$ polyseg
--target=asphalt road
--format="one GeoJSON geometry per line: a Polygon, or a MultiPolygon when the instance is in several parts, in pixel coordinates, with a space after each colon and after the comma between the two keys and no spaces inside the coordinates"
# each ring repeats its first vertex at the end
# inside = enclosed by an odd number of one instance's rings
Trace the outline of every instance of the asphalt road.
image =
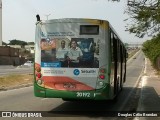
{"type": "Polygon", "coordinates": [[[0,71],[0,76],[12,74],[28,74],[33,73],[33,67],[21,68],[15,68],[17,67],[13,68],[14,67],[5,69],[4,70],[1,66],[0,71]]]}
{"type": "MultiPolygon", "coordinates": [[[[106,116],[105,115],[111,112],[118,111],[136,111],[138,105],[140,89],[139,86],[139,79],[144,67],[144,56],[142,52],[139,52],[136,57],[136,59],[131,59],[127,64],[127,78],[122,91],[118,96],[118,101],[116,102],[107,101],[102,103],[103,102],[64,102],[63,100],[55,98],[40,98],[34,97],[33,91],[33,87],[22,88],[14,90],[11,90],[0,92],[0,111],[48,111],[43,114],[46,114],[50,116],[56,116],[54,117],[48,117],[38,118],[38,120],[40,119],[47,120],[45,119],[54,120],[64,119],[67,120],[81,120],[79,119],[88,120],[106,120],[106,116]]],[[[117,117],[113,118],[109,118],[112,119],[121,119],[117,117]]],[[[0,119],[4,119],[6,120],[9,118],[0,118],[0,119]]],[[[34,118],[29,118],[32,119],[36,119],[34,118]]],[[[13,118],[11,119],[15,119],[17,118],[13,118]]],[[[120,118],[123,119],[125,118],[120,118]]]]}

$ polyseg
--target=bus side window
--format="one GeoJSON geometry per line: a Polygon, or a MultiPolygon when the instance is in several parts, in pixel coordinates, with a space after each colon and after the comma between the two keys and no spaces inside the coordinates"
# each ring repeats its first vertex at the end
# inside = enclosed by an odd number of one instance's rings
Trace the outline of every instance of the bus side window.
{"type": "Polygon", "coordinates": [[[117,65],[118,54],[118,50],[117,52],[118,48],[118,42],[117,37],[114,33],[113,38],[113,55],[114,61],[117,65]]]}
{"type": "Polygon", "coordinates": [[[110,45],[111,49],[111,60],[113,63],[114,59],[114,48],[113,41],[114,39],[113,38],[114,36],[112,35],[114,35],[112,31],[111,33],[110,36],[111,34],[110,38],[110,42],[111,46],[110,45]]]}

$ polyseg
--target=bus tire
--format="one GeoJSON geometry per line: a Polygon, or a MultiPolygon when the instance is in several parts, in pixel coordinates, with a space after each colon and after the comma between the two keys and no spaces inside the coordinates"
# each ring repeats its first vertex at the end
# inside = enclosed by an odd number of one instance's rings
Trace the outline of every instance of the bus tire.
{"type": "Polygon", "coordinates": [[[123,81],[121,77],[120,86],[120,91],[124,90],[123,89],[123,81]]]}
{"type": "Polygon", "coordinates": [[[80,100],[74,99],[62,98],[63,101],[69,101],[67,102],[71,101],[69,102],[78,101],[80,100]]]}
{"type": "Polygon", "coordinates": [[[73,101],[71,99],[63,98],[61,99],[64,101],[73,101]]]}
{"type": "Polygon", "coordinates": [[[112,102],[115,103],[118,101],[118,95],[117,95],[113,98],[112,102]]]}

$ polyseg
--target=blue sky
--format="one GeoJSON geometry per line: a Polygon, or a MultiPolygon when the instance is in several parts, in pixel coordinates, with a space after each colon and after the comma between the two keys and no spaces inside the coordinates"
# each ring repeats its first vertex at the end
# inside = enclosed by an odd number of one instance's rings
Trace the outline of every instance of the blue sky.
{"type": "Polygon", "coordinates": [[[127,18],[129,17],[124,13],[124,11],[126,7],[126,1],[128,0],[121,0],[121,2],[108,2],[108,0],[2,0],[2,7],[3,5],[2,12],[2,25],[3,23],[2,33],[3,41],[8,43],[10,41],[8,40],[16,39],[25,41],[29,42],[30,41],[34,41],[35,35],[35,30],[36,14],[39,14],[42,20],[46,20],[47,19],[46,15],[51,14],[47,17],[50,19],[65,18],[87,18],[104,19],[110,21],[111,24],[121,38],[123,42],[136,43],[141,43],[147,39],[147,38],[140,39],[134,36],[134,34],[129,34],[129,32],[125,32],[125,28],[126,22],[122,21],[127,18]]]}

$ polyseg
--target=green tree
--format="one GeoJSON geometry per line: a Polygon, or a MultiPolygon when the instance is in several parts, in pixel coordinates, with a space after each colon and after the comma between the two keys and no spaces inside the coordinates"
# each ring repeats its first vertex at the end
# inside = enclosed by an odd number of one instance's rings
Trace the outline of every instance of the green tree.
{"type": "Polygon", "coordinates": [[[9,45],[21,45],[23,47],[28,44],[27,43],[27,42],[19,40],[13,39],[15,40],[10,40],[9,45]]]}
{"type": "Polygon", "coordinates": [[[142,49],[146,56],[151,60],[152,64],[156,67],[156,61],[157,59],[160,55],[160,35],[158,35],[155,37],[152,38],[154,39],[148,40],[147,41],[143,43],[143,49],[142,49]]]}
{"type": "Polygon", "coordinates": [[[126,31],[129,31],[130,33],[134,33],[139,37],[144,37],[144,35],[152,36],[156,36],[160,31],[160,0],[128,0],[128,6],[125,12],[126,13],[129,15],[129,18],[125,20],[128,22],[128,23],[126,27],[126,31]]]}
{"type": "Polygon", "coordinates": [[[2,41],[2,45],[6,45],[8,44],[2,41]]]}

